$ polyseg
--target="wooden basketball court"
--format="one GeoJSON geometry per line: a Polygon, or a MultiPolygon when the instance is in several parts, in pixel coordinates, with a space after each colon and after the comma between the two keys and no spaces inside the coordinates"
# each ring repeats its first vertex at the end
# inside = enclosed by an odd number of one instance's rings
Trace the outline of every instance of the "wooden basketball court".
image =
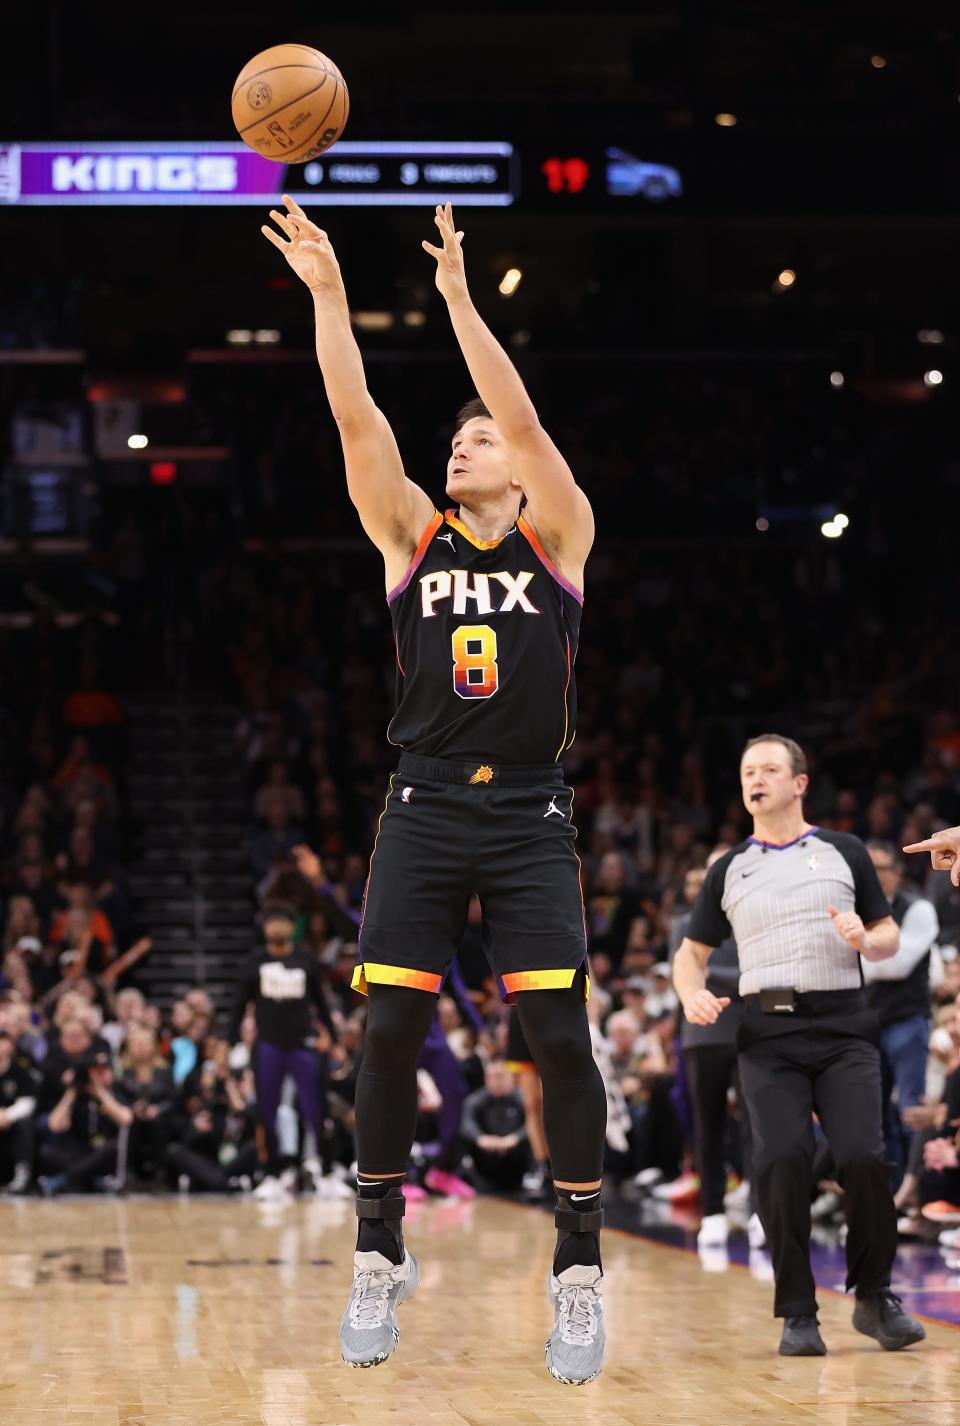
{"type": "Polygon", "coordinates": [[[770,1316],[771,1288],[742,1269],[706,1274],[696,1256],[614,1231],[605,1236],[608,1365],[599,1381],[581,1389],[560,1386],[545,1373],[542,1349],[552,1321],[544,1286],[553,1234],[549,1216],[497,1200],[411,1205],[406,1235],[422,1266],[422,1289],[400,1312],[401,1343],[390,1363],[369,1371],[350,1370],[338,1358],[337,1329],[349,1280],[355,1221],[352,1204],[306,1201],[276,1206],[236,1200],[174,1199],[7,1201],[0,1205],[0,1293],[4,1346],[0,1368],[0,1424],[7,1426],[389,1426],[701,1426],[705,1423],[832,1423],[841,1426],[960,1423],[960,1334],[928,1321],[928,1342],[901,1354],[886,1354],[850,1328],[851,1303],[839,1295],[821,1293],[823,1331],[831,1352],[826,1359],[785,1360],[777,1357],[778,1326],[770,1316]]]}

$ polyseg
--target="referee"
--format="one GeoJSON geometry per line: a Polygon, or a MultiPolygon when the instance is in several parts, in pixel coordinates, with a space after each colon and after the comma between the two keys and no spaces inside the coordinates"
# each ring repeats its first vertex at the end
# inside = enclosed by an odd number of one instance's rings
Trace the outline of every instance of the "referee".
{"type": "Polygon", "coordinates": [[[853,1326],[891,1351],[924,1339],[925,1333],[889,1288],[896,1247],[896,1219],[883,1158],[879,1025],[865,1001],[859,956],[878,962],[896,954],[900,935],[866,849],[856,836],[812,827],[803,816],[803,798],[808,782],[804,751],[789,738],[768,734],[748,742],[740,763],[743,800],[754,821],[754,833],[711,866],[674,962],[674,981],[689,1022],[712,1024],[730,1002],[706,990],[706,969],[711,950],[732,934],[739,951],[744,1015],[738,1037],[740,1080],[752,1127],[758,1207],[775,1269],[775,1316],[785,1318],[779,1353],[790,1356],[824,1355],[809,1255],[811,1171],[814,1147],[813,1114],[817,1115],[837,1163],[847,1218],[847,1289],[857,1289],[853,1326]]]}

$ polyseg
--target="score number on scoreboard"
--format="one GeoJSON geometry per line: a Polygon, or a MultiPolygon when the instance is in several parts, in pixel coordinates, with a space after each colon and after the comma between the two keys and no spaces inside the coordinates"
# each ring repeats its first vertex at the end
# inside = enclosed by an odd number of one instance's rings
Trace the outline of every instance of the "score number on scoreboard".
{"type": "Polygon", "coordinates": [[[683,184],[679,170],[670,165],[649,161],[619,147],[608,147],[602,151],[570,154],[552,153],[539,164],[540,192],[557,197],[583,195],[590,197],[637,198],[653,204],[663,204],[683,196],[683,184]]]}

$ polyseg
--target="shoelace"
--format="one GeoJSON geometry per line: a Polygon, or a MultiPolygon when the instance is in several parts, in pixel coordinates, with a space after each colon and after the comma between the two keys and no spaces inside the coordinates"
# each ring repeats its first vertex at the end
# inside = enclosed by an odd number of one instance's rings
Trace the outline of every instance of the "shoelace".
{"type": "Polygon", "coordinates": [[[386,1316],[388,1296],[392,1285],[390,1272],[371,1270],[357,1275],[354,1282],[354,1290],[350,1308],[350,1322],[352,1327],[359,1329],[371,1329],[380,1325],[386,1316]]]}
{"type": "Polygon", "coordinates": [[[589,1346],[596,1336],[598,1321],[595,1306],[598,1295],[595,1289],[577,1285],[561,1287],[559,1294],[561,1339],[566,1345],[589,1346]]]}
{"type": "Polygon", "coordinates": [[[895,1316],[899,1315],[903,1315],[904,1311],[901,1299],[889,1289],[880,1292],[881,1311],[884,1316],[888,1314],[895,1316]]]}

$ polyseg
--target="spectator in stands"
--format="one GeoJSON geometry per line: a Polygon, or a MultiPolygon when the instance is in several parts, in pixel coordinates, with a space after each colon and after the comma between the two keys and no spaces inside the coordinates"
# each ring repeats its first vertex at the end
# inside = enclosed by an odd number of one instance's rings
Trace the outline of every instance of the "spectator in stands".
{"type": "Polygon", "coordinates": [[[14,1039],[6,1029],[0,1028],[0,1185],[6,1185],[8,1194],[19,1195],[25,1193],[31,1181],[34,1152],[34,1114],[36,1109],[40,1075],[19,1050],[14,1039]]]}
{"type": "Polygon", "coordinates": [[[169,1065],[159,1052],[156,1034],[151,1028],[129,1021],[121,1062],[120,1090],[135,1115],[130,1138],[129,1168],[132,1176],[141,1181],[150,1181],[156,1178],[164,1161],[164,1151],[169,1138],[168,1122],[174,1101],[175,1089],[169,1065]]]}
{"type": "MultiPolygon", "coordinates": [[[[37,1156],[38,1180],[45,1195],[51,1196],[68,1189],[75,1192],[91,1190],[96,1187],[108,1189],[121,1187],[125,1179],[128,1136],[135,1115],[115,1083],[108,1050],[75,1057],[69,1081],[47,1119],[47,1134],[39,1145],[37,1156]]],[[[64,1027],[64,1039],[72,1023],[64,1027]]]]}
{"type": "Polygon", "coordinates": [[[229,1067],[229,1042],[211,1036],[205,1044],[205,1060],[193,1069],[182,1084],[174,1106],[175,1132],[164,1153],[167,1166],[176,1175],[180,1189],[224,1192],[249,1191],[257,1165],[256,1120],[251,1094],[243,1088],[244,1071],[238,1077],[229,1067]]]}
{"type": "Polygon", "coordinates": [[[291,853],[293,848],[303,841],[303,833],[300,827],[292,823],[286,807],[281,803],[273,803],[268,806],[264,827],[254,833],[249,843],[248,856],[250,867],[256,882],[262,882],[276,862],[291,853]]]}
{"type": "Polygon", "coordinates": [[[515,1189],[519,1187],[530,1162],[526,1134],[524,1106],[510,1072],[501,1060],[494,1060],[486,1066],[484,1087],[471,1094],[464,1103],[460,1129],[473,1160],[477,1175],[492,1188],[515,1189]]]}

